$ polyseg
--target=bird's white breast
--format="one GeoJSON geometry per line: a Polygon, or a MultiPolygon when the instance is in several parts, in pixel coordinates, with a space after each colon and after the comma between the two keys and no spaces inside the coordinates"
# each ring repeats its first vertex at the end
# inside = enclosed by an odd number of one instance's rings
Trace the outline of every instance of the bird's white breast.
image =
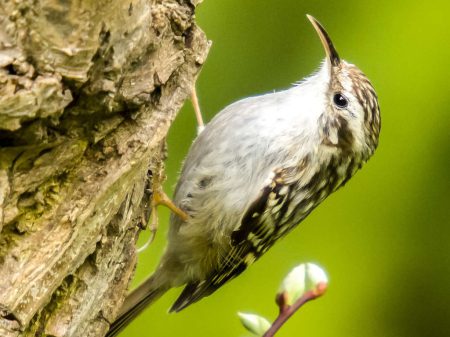
{"type": "MultiPolygon", "coordinates": [[[[177,202],[199,212],[205,208],[205,219],[215,212],[232,216],[241,216],[245,209],[256,197],[263,187],[272,171],[279,168],[294,166],[307,154],[315,151],[319,143],[318,122],[324,108],[325,93],[327,89],[327,83],[322,80],[326,73],[323,67],[318,73],[299,84],[287,90],[244,99],[225,108],[210,122],[195,141],[186,159],[175,198],[177,202]],[[199,183],[203,178],[210,179],[211,185],[204,188],[199,188],[199,183]]],[[[231,221],[238,222],[237,218],[231,221]]]]}

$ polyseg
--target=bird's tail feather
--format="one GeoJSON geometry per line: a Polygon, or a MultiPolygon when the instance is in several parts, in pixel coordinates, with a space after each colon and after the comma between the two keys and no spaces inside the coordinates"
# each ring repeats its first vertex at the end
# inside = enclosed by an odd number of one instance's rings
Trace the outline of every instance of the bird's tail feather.
{"type": "Polygon", "coordinates": [[[112,323],[108,332],[105,337],[113,337],[118,335],[121,330],[122,330],[138,316],[145,308],[158,299],[170,288],[168,287],[155,286],[154,278],[151,277],[128,295],[116,320],[112,323]]]}

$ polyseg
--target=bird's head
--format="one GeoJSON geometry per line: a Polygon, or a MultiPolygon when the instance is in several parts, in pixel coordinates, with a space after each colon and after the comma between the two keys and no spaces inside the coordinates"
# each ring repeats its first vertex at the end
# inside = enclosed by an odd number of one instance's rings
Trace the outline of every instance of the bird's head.
{"type": "Polygon", "coordinates": [[[378,99],[374,89],[367,77],[354,65],[341,60],[329,36],[321,24],[313,16],[307,15],[313,26],[318,34],[326,53],[326,59],[321,69],[322,77],[326,79],[327,85],[325,92],[325,111],[321,119],[321,132],[323,136],[323,142],[327,145],[341,148],[346,151],[360,153],[365,160],[372,155],[377,146],[381,123],[378,99]]]}

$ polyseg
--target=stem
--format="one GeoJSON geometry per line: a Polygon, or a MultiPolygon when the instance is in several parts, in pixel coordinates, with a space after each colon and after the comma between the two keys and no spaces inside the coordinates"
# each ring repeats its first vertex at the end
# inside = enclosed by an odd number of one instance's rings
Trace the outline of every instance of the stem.
{"type": "Polygon", "coordinates": [[[198,128],[200,131],[201,132],[203,130],[204,126],[204,124],[200,108],[198,100],[198,95],[197,97],[195,83],[192,91],[191,94],[191,99],[195,114],[197,120],[198,128]]]}
{"type": "Polygon", "coordinates": [[[269,329],[262,337],[273,337],[275,334],[292,315],[301,307],[307,302],[315,299],[321,296],[325,291],[328,286],[324,283],[319,284],[315,290],[308,291],[293,304],[290,306],[280,306],[280,312],[278,316],[269,329]]]}

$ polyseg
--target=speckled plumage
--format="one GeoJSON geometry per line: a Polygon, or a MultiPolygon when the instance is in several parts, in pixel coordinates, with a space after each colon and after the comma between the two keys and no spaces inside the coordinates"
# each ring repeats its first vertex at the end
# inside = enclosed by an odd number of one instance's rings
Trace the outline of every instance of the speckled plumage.
{"type": "Polygon", "coordinates": [[[190,216],[186,222],[172,215],[166,251],[154,275],[132,294],[123,310],[122,320],[136,315],[138,309],[150,302],[172,287],[186,286],[171,310],[177,311],[213,292],[226,282],[238,275],[263,254],[281,237],[287,234],[330,194],[344,184],[370,157],[377,146],[380,127],[380,118],[377,97],[369,81],[357,67],[341,60],[322,27],[316,22],[312,21],[327,51],[327,57],[318,72],[287,90],[244,99],[225,108],[210,122],[194,142],[185,161],[176,190],[174,202],[190,216]],[[342,94],[348,104],[344,109],[333,101],[336,93],[342,94]]]}

